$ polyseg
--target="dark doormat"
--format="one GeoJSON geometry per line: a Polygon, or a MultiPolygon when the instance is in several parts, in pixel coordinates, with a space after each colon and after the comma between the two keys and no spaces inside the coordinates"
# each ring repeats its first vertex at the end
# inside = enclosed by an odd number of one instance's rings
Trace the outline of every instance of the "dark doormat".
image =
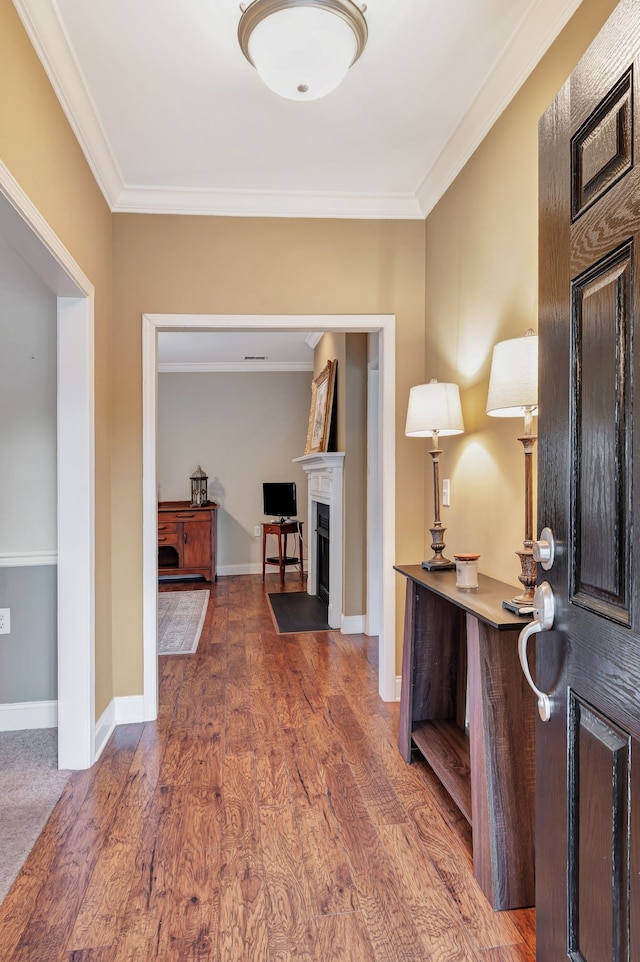
{"type": "Polygon", "coordinates": [[[300,632],[330,630],[328,622],[328,606],[315,595],[310,595],[305,592],[284,592],[267,594],[267,599],[271,607],[275,623],[279,633],[296,633],[300,632]]]}

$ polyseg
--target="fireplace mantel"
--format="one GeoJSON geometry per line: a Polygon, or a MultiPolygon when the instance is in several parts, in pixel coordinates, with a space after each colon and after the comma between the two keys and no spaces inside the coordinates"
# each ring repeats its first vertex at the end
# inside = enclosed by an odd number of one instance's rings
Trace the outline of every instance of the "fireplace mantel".
{"type": "Polygon", "coordinates": [[[328,452],[308,454],[293,460],[308,474],[308,552],[309,556],[307,590],[309,594],[317,594],[317,544],[315,535],[317,523],[317,502],[326,504],[330,506],[329,529],[329,593],[328,622],[331,628],[341,628],[343,599],[343,486],[344,452],[328,452]]]}

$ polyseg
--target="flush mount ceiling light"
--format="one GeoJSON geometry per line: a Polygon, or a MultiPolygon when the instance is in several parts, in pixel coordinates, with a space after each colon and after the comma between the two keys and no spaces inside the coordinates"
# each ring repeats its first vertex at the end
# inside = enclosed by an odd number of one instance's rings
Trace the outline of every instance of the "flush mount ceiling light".
{"type": "Polygon", "coordinates": [[[280,96],[294,100],[313,100],[324,96],[336,88],[345,77],[351,65],[357,61],[366,46],[368,31],[364,13],[366,5],[359,7],[351,0],[254,0],[249,5],[241,5],[242,14],[238,28],[238,40],[244,56],[255,68],[266,85],[280,96]]]}

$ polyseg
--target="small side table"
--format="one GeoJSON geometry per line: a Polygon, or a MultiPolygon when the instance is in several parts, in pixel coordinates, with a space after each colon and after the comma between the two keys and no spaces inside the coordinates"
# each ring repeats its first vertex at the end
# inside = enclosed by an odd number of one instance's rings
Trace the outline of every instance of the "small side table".
{"type": "Polygon", "coordinates": [[[292,520],[283,522],[266,522],[262,524],[262,580],[265,581],[265,568],[267,564],[279,566],[280,584],[283,585],[286,567],[292,565],[299,565],[301,582],[304,578],[302,546],[302,531],[303,521],[292,520]],[[277,537],[278,556],[267,557],[266,545],[268,534],[277,537]],[[287,543],[289,534],[294,536],[294,547],[296,534],[298,552],[297,556],[289,556],[287,552],[287,543]]]}

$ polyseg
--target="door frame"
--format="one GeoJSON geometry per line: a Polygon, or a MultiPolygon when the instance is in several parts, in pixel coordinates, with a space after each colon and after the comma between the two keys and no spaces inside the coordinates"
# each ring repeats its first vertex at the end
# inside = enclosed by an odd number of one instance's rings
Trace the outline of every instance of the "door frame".
{"type": "Polygon", "coordinates": [[[380,483],[378,501],[381,532],[381,548],[379,564],[379,581],[381,604],[378,668],[378,691],[384,701],[396,701],[395,645],[395,491],[395,315],[232,315],[144,314],[142,318],[143,484],[143,706],[144,720],[154,720],[158,709],[157,625],[157,478],[156,457],[157,435],[157,334],[165,330],[222,331],[226,330],[263,331],[333,331],[343,333],[377,334],[380,374],[378,413],[380,443],[378,457],[380,483]]]}
{"type": "Polygon", "coordinates": [[[88,769],[95,760],[95,546],[94,333],[94,288],[92,284],[4,164],[0,160],[0,234],[57,296],[57,630],[58,676],[57,711],[59,769],[88,769]]]}

